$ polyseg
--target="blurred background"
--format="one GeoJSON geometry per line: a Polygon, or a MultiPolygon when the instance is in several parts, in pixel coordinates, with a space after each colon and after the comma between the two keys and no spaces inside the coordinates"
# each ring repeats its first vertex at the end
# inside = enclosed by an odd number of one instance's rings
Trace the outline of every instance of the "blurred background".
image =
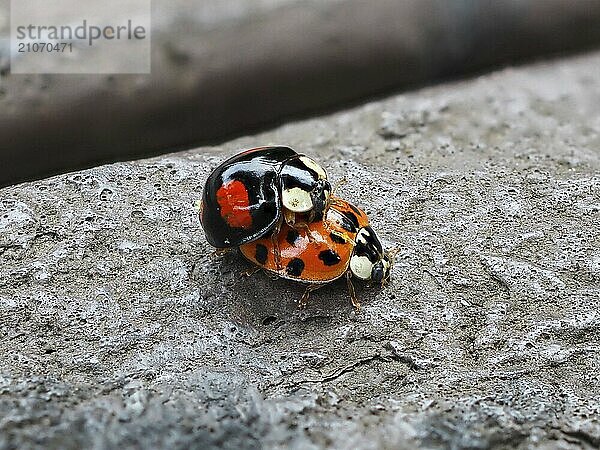
{"type": "Polygon", "coordinates": [[[501,66],[591,49],[600,44],[600,0],[159,0],[152,1],[152,70],[150,75],[19,75],[10,73],[10,0],[0,0],[0,185],[6,185],[112,161],[125,160],[215,143],[294,119],[331,111],[425,84],[472,75],[501,66]]]}

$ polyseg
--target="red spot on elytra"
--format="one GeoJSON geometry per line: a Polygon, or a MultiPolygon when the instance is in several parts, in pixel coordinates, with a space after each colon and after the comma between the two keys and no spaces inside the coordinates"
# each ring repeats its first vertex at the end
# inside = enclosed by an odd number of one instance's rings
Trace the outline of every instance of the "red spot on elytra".
{"type": "Polygon", "coordinates": [[[237,228],[249,228],[252,224],[252,218],[250,214],[248,193],[243,183],[237,180],[233,180],[226,183],[218,189],[216,195],[217,201],[221,208],[220,214],[230,227],[237,228]]]}

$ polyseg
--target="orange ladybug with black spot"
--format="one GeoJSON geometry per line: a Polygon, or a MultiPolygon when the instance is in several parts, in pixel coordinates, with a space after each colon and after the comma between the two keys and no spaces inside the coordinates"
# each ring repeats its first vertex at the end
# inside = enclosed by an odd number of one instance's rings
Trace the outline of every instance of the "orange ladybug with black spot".
{"type": "Polygon", "coordinates": [[[352,282],[352,277],[364,281],[382,284],[389,279],[393,259],[393,255],[384,251],[377,235],[371,227],[367,216],[362,210],[339,198],[332,197],[323,221],[310,222],[305,228],[297,229],[287,224],[283,225],[275,240],[264,238],[240,246],[240,250],[245,257],[256,265],[254,272],[263,269],[284,278],[308,284],[300,302],[300,306],[306,306],[310,292],[345,275],[352,303],[358,310],[360,306],[352,282]]]}
{"type": "Polygon", "coordinates": [[[315,161],[308,157],[297,153],[288,146],[269,146],[246,150],[226,160],[211,173],[206,182],[200,204],[200,220],[209,243],[218,249],[229,249],[277,233],[282,223],[286,222],[297,228],[296,222],[301,218],[301,226],[316,220],[321,220],[327,205],[331,190],[326,173],[315,161]]]}

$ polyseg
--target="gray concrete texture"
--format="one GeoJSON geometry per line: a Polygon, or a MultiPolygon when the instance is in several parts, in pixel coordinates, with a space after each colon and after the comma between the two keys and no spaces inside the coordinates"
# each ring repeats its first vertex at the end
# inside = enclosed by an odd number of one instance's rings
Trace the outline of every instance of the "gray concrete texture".
{"type": "Polygon", "coordinates": [[[409,449],[574,449],[599,447],[600,215],[600,52],[574,58],[503,70],[476,79],[428,88],[211,147],[139,161],[108,165],[0,190],[0,355],[0,448],[97,448],[409,449]],[[331,179],[349,178],[339,194],[365,208],[386,246],[402,247],[390,284],[383,288],[358,288],[363,310],[354,312],[342,281],[315,292],[306,311],[296,308],[303,287],[259,273],[247,279],[239,275],[250,265],[237,253],[214,259],[192,208],[211,169],[237,149],[282,142],[315,157],[327,168],[331,179]]]}

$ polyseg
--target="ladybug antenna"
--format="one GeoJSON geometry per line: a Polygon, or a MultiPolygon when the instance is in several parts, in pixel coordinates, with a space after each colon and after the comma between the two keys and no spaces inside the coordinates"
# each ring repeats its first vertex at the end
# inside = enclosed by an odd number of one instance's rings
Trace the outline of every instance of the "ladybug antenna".
{"type": "Polygon", "coordinates": [[[332,205],[334,205],[338,204],[338,203],[335,196],[336,191],[343,185],[347,183],[349,181],[344,177],[341,178],[341,179],[336,182],[331,191],[326,201],[325,207],[323,211],[323,217],[326,217],[328,211],[332,205]]]}
{"type": "Polygon", "coordinates": [[[347,178],[345,177],[343,177],[337,181],[333,187],[331,193],[330,192],[330,197],[336,196],[335,195],[336,191],[342,186],[348,182],[347,178]]]}
{"type": "Polygon", "coordinates": [[[395,261],[396,258],[400,252],[401,249],[400,246],[395,246],[397,247],[394,247],[388,251],[387,250],[387,255],[390,261],[390,264],[393,265],[395,261]]]}
{"type": "Polygon", "coordinates": [[[388,251],[384,252],[384,257],[388,260],[389,266],[386,271],[387,273],[385,277],[381,281],[381,285],[382,287],[389,282],[390,277],[391,273],[393,267],[397,256],[400,251],[400,247],[398,246],[393,248],[388,251]]]}

